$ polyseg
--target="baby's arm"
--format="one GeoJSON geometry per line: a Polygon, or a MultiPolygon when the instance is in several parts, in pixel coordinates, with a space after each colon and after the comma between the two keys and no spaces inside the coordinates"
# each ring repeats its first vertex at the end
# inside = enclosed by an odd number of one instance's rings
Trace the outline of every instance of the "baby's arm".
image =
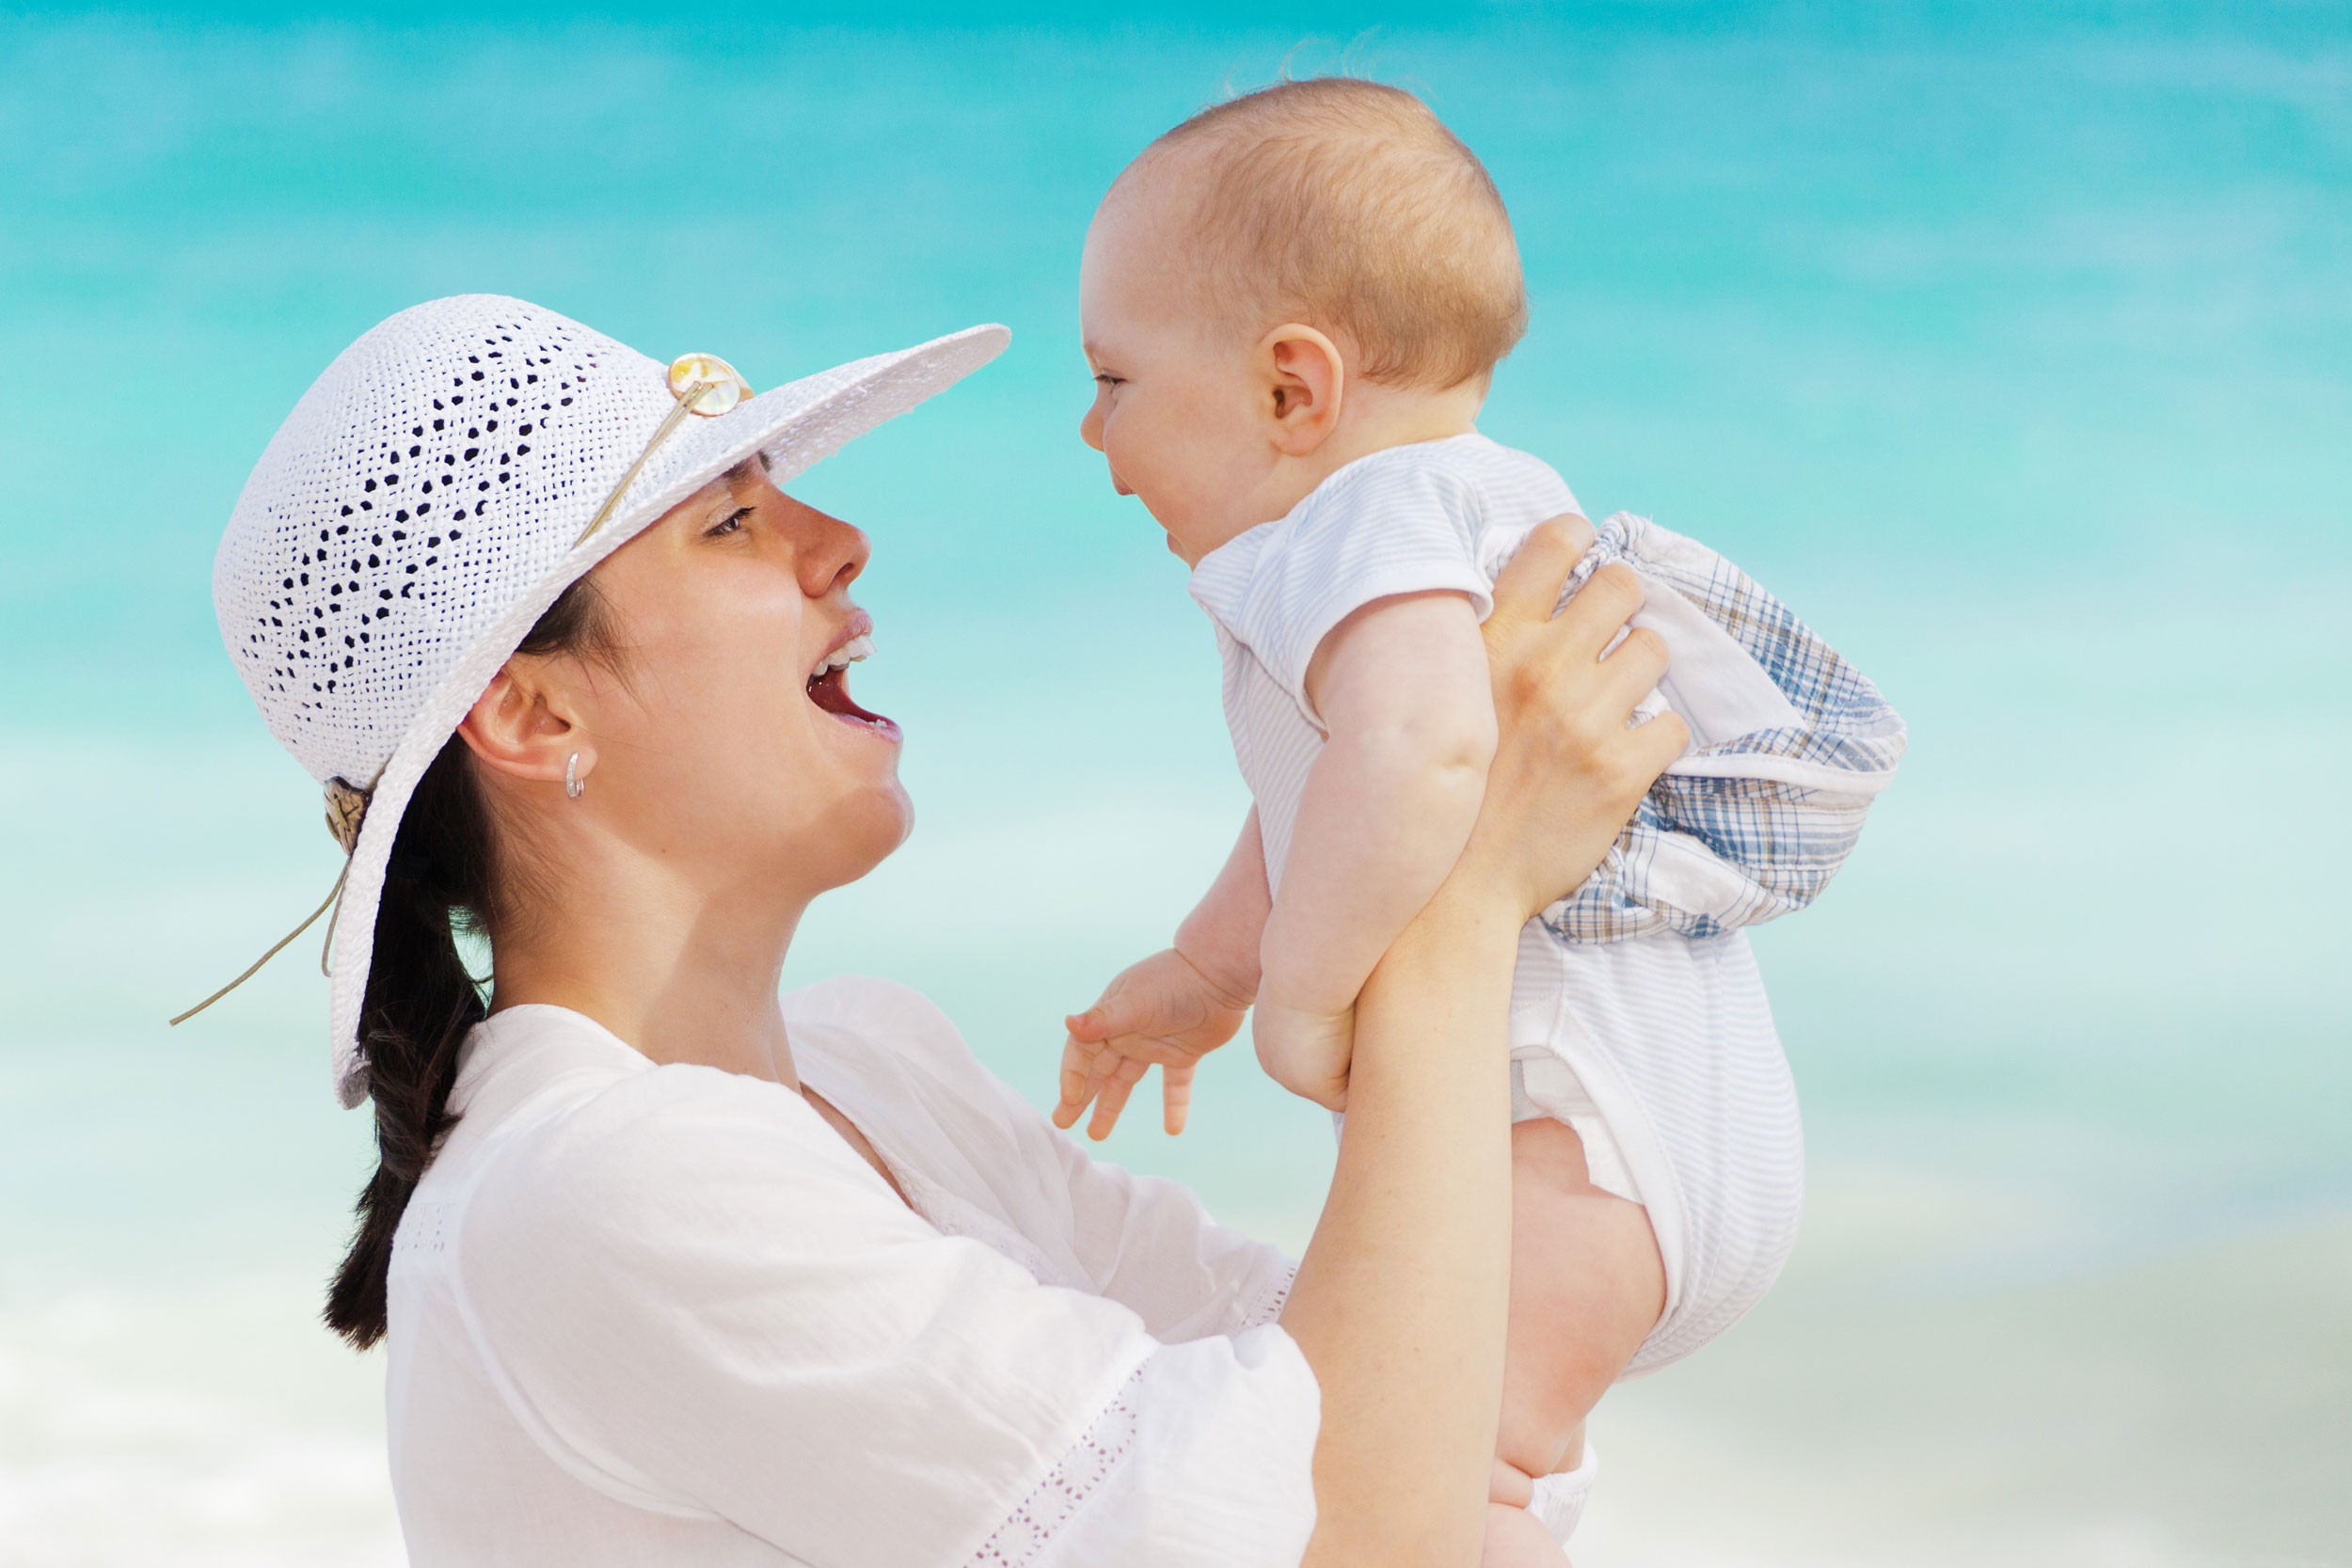
{"type": "Polygon", "coordinates": [[[1165,1131],[1181,1133],[1187,1117],[1193,1075],[1199,1057],[1228,1041],[1237,1031],[1258,985],[1260,942],[1270,902],[1259,823],[1254,808],[1217,878],[1178,929],[1174,944],[1130,966],[1115,977],[1091,1007],[1067,1018],[1059,1096],[1052,1119],[1067,1130],[1092,1102],[1089,1134],[1101,1140],[1116,1123],[1134,1086],[1155,1062],[1162,1068],[1165,1131]]]}
{"type": "Polygon", "coordinates": [[[1305,689],[1328,736],[1304,788],[1279,894],[1265,923],[1254,1033],[1261,1062],[1286,1087],[1336,1110],[1343,1104],[1356,995],[1389,945],[1434,894],[1457,858],[1477,816],[1497,736],[1489,673],[1476,610],[1460,593],[1438,592],[1378,600],[1356,611],[1326,637],[1308,666],[1305,689]]]}
{"type": "Polygon", "coordinates": [[[1177,929],[1173,947],[1220,990],[1247,1004],[1257,992],[1261,973],[1261,945],[1271,904],[1258,813],[1254,806],[1215,882],[1177,929]]]}

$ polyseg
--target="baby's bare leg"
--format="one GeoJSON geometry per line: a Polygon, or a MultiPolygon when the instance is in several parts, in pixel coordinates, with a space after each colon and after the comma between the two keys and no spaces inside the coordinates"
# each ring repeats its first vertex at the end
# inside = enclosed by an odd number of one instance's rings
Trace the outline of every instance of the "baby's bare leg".
{"type": "Polygon", "coordinates": [[[1632,1357],[1658,1321],[1664,1303],[1664,1270],[1644,1208],[1590,1185],[1581,1140],[1565,1124],[1540,1117],[1513,1129],[1514,1189],[1513,1250],[1504,1389],[1486,1564],[1497,1568],[1547,1560],[1532,1554],[1537,1543],[1519,1526],[1534,1524],[1523,1511],[1535,1478],[1576,1466],[1581,1461],[1583,1418],[1632,1357]]]}
{"type": "Polygon", "coordinates": [[[1541,1523],[1522,1507],[1490,1501],[1480,1568],[1560,1568],[1567,1562],[1562,1548],[1541,1523]]]}

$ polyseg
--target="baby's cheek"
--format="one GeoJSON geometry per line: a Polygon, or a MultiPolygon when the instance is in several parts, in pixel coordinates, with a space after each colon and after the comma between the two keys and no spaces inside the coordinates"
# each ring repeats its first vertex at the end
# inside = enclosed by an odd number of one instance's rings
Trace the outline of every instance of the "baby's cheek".
{"type": "Polygon", "coordinates": [[[1157,409],[1121,409],[1121,446],[1130,464],[1142,473],[1150,475],[1160,488],[1184,484],[1203,455],[1184,419],[1163,415],[1157,409]]]}
{"type": "Polygon", "coordinates": [[[1142,424],[1123,412],[1105,422],[1103,431],[1103,450],[1108,465],[1120,486],[1129,492],[1147,496],[1158,487],[1153,483],[1157,470],[1156,452],[1142,424]]]}

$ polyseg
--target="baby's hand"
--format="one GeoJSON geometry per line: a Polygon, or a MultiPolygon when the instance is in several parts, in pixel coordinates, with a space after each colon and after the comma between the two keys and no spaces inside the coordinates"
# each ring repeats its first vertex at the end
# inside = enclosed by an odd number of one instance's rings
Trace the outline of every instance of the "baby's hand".
{"type": "Polygon", "coordinates": [[[1135,1085],[1153,1063],[1163,1068],[1164,1126],[1168,1134],[1181,1133],[1185,1123],[1195,1069],[1200,1056],[1232,1039],[1242,1022],[1250,1000],[1218,985],[1173,947],[1139,961],[1114,977],[1094,1006],[1065,1020],[1069,1031],[1060,1074],[1059,1101],[1052,1115],[1057,1125],[1067,1130],[1092,1101],[1089,1135],[1100,1141],[1112,1130],[1135,1085]]]}
{"type": "Polygon", "coordinates": [[[1263,997],[1258,1005],[1252,1027],[1258,1059],[1270,1077],[1286,1089],[1335,1112],[1344,1111],[1352,1049],[1354,1008],[1332,1014],[1288,1006],[1263,997]]]}

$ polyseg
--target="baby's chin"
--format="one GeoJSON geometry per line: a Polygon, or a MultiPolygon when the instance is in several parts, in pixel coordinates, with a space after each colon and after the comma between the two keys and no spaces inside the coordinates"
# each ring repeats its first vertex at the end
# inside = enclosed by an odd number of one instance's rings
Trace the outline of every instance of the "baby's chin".
{"type": "Polygon", "coordinates": [[[1222,541],[1215,541],[1205,544],[1197,541],[1189,544],[1173,530],[1164,531],[1165,545],[1169,553],[1181,561],[1189,568],[1197,568],[1202,559],[1218,547],[1222,541]]]}
{"type": "Polygon", "coordinates": [[[1162,531],[1167,549],[1189,566],[1197,566],[1200,561],[1254,525],[1236,516],[1218,516],[1214,510],[1182,505],[1170,515],[1164,515],[1152,497],[1138,494],[1138,499],[1162,531]]]}

